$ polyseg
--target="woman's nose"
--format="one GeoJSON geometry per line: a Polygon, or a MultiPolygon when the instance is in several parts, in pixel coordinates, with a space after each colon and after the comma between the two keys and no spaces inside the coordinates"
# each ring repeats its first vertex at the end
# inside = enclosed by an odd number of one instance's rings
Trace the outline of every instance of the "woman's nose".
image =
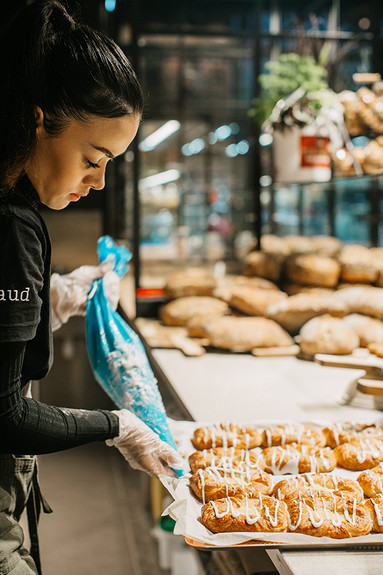
{"type": "Polygon", "coordinates": [[[105,186],[105,169],[101,168],[100,168],[93,174],[88,176],[86,180],[86,184],[91,188],[95,190],[102,190],[105,186]]]}

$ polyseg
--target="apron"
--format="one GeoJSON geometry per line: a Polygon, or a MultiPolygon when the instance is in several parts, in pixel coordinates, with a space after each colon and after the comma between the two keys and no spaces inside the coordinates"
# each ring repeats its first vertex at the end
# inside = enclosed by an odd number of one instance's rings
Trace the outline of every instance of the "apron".
{"type": "MultiPolygon", "coordinates": [[[[41,570],[37,530],[37,525],[40,514],[41,508],[47,513],[53,512],[39,491],[37,456],[23,455],[0,454],[0,575],[41,575],[41,570]],[[24,534],[19,522],[21,516],[25,508],[27,511],[29,532],[31,544],[31,548],[28,552],[23,546],[24,540],[24,534]]],[[[30,394],[30,385],[26,394],[30,394]]]]}

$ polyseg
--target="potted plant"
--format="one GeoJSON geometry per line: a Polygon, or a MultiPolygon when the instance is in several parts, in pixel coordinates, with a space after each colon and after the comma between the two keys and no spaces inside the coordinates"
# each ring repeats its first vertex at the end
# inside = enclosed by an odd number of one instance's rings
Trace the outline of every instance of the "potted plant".
{"type": "Polygon", "coordinates": [[[326,80],[327,72],[324,66],[316,62],[312,56],[301,56],[295,53],[287,53],[280,56],[278,60],[267,62],[266,67],[269,73],[260,75],[261,95],[253,100],[253,105],[249,114],[262,130],[273,134],[273,142],[275,177],[277,181],[291,182],[314,181],[325,181],[331,178],[331,163],[329,149],[330,138],[339,139],[339,127],[343,125],[343,109],[335,93],[330,89],[326,80]]]}

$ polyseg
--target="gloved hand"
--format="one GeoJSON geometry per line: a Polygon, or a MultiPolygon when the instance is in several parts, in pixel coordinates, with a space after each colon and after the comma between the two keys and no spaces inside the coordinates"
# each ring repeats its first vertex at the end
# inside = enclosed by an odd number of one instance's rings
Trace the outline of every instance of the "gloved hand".
{"type": "Polygon", "coordinates": [[[52,310],[52,327],[54,331],[69,320],[69,318],[75,315],[85,315],[87,299],[93,281],[103,277],[104,287],[105,293],[114,311],[117,307],[120,295],[120,278],[112,269],[113,265],[109,262],[105,262],[97,266],[84,265],[67,274],[61,275],[56,273],[52,273],[50,287],[52,310]]]}
{"type": "Polygon", "coordinates": [[[119,436],[105,441],[108,446],[115,446],[134,469],[144,471],[151,475],[157,476],[161,474],[176,476],[175,472],[170,468],[177,469],[184,469],[185,463],[179,454],[169,445],[165,442],[142,421],[135,415],[127,409],[123,409],[113,412],[120,418],[120,431],[119,436]]]}

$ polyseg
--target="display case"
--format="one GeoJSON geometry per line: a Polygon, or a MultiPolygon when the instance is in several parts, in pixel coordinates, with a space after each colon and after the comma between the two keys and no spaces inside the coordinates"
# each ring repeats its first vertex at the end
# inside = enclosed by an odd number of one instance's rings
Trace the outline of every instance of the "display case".
{"type": "Polygon", "coordinates": [[[310,236],[323,234],[335,236],[345,243],[356,243],[372,247],[383,244],[383,175],[365,175],[359,177],[337,178],[327,182],[315,182],[291,184],[276,183],[268,186],[264,186],[261,194],[262,202],[262,232],[284,236],[290,234],[297,234],[310,236]]]}

